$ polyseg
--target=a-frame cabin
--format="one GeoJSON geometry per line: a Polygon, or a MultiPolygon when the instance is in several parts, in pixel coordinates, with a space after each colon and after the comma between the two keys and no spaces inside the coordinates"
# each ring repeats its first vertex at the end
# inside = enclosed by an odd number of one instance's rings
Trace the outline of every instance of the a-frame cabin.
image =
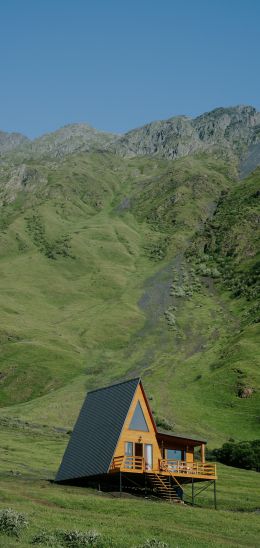
{"type": "Polygon", "coordinates": [[[80,412],[55,480],[57,482],[84,485],[98,485],[105,488],[113,488],[128,489],[132,486],[140,488],[169,500],[181,501],[184,486],[187,482],[192,484],[192,499],[194,503],[194,483],[202,481],[214,483],[214,491],[216,495],[216,464],[205,462],[205,447],[206,441],[159,430],[156,426],[141,380],[137,378],[89,392],[80,412]],[[200,459],[195,461],[194,448],[199,448],[200,459]]]}

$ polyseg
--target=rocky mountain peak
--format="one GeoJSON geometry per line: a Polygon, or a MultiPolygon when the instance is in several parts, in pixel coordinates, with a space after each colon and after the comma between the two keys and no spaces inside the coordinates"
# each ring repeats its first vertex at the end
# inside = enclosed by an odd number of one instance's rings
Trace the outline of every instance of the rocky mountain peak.
{"type": "Polygon", "coordinates": [[[217,108],[193,119],[185,116],[177,116],[164,120],[154,122],[128,132],[116,141],[114,145],[115,151],[120,155],[127,156],[150,155],[156,155],[168,158],[178,158],[194,153],[218,148],[234,154],[242,161],[246,158],[251,146],[260,142],[260,113],[253,107],[240,105],[235,107],[225,108],[217,108]]]}
{"type": "Polygon", "coordinates": [[[20,133],[14,132],[9,133],[9,132],[0,131],[0,154],[4,154],[9,152],[16,148],[22,144],[29,142],[29,140],[27,137],[20,133]]]}

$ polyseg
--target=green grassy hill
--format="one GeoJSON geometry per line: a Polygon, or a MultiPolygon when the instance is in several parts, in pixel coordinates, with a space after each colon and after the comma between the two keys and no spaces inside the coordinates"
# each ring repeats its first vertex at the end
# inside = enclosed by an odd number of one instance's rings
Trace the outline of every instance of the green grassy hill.
{"type": "Polygon", "coordinates": [[[257,437],[258,415],[257,368],[254,278],[256,259],[256,206],[259,171],[240,184],[236,179],[236,163],[220,154],[201,153],[174,161],[149,157],[125,158],[102,152],[67,156],[59,160],[27,160],[21,167],[20,159],[3,162],[0,176],[2,207],[0,242],[1,288],[1,377],[0,391],[1,415],[52,425],[71,428],[88,389],[140,374],[152,399],[152,406],[159,422],[171,424],[176,431],[206,436],[212,446],[231,438],[238,440],[257,437]],[[245,290],[235,290],[236,280],[245,290]],[[249,397],[241,397],[248,387],[249,397]]]}

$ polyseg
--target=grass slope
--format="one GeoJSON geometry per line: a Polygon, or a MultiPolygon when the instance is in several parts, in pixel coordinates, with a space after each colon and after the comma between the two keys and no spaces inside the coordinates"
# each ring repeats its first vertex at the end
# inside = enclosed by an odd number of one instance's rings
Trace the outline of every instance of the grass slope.
{"type": "MultiPolygon", "coordinates": [[[[255,324],[244,323],[241,340],[241,309],[247,306],[213,275],[214,259],[206,275],[193,250],[194,240],[198,249],[207,237],[207,223],[222,197],[237,192],[234,166],[225,163],[221,156],[199,155],[175,161],[146,158],[123,159],[109,154],[80,154],[55,163],[30,161],[23,170],[27,178],[25,187],[17,185],[17,166],[6,166],[2,178],[2,196],[9,196],[2,209],[0,258],[1,274],[1,385],[0,396],[2,416],[16,416],[41,423],[71,427],[77,415],[86,390],[141,373],[159,420],[166,418],[177,431],[203,435],[214,445],[232,437],[238,440],[257,437],[258,421],[257,408],[258,394],[255,389],[251,398],[238,398],[238,385],[241,381],[241,370],[250,384],[257,385],[255,324]],[[228,364],[224,369],[221,365],[224,358],[228,364]]],[[[256,184],[249,178],[247,185],[256,184]]]]}
{"type": "MultiPolygon", "coordinates": [[[[218,497],[218,511],[212,510],[213,496],[212,491],[205,491],[197,500],[198,506],[193,508],[189,506],[181,507],[163,502],[155,502],[130,497],[119,499],[115,494],[109,495],[88,489],[49,484],[48,479],[53,478],[69,436],[51,429],[14,421],[1,421],[1,427],[0,504],[2,508],[11,507],[26,513],[30,521],[30,526],[17,545],[22,548],[30,546],[30,539],[40,529],[77,529],[81,530],[94,529],[111,538],[114,546],[136,546],[146,539],[154,537],[169,543],[170,547],[203,546],[258,546],[258,517],[256,511],[260,504],[257,473],[235,469],[219,465],[218,497]]],[[[0,543],[6,547],[14,546],[14,540],[0,534],[0,543]]]]}

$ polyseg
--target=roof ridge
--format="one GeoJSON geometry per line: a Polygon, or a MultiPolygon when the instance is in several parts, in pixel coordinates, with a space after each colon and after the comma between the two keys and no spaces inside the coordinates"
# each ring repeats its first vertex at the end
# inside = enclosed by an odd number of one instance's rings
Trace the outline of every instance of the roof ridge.
{"type": "Polygon", "coordinates": [[[123,384],[131,382],[136,381],[140,382],[141,381],[141,377],[137,377],[123,381],[117,382],[110,385],[99,388],[94,389],[87,392],[87,394],[93,393],[99,391],[114,387],[114,386],[118,386],[123,384]]]}

